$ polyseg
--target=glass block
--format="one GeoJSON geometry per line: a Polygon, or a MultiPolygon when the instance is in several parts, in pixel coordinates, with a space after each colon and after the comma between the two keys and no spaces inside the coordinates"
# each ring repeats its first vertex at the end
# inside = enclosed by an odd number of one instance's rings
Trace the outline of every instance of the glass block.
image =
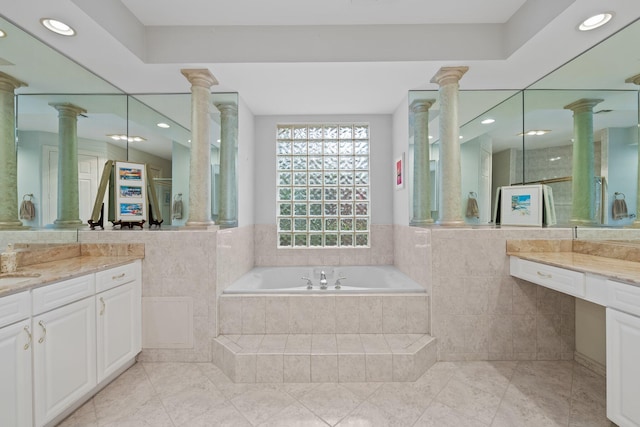
{"type": "Polygon", "coordinates": [[[294,185],[297,186],[306,186],[307,184],[307,173],[305,172],[296,172],[294,175],[294,185]]]}
{"type": "Polygon", "coordinates": [[[355,222],[357,231],[367,231],[368,229],[368,220],[365,218],[356,218],[355,222]]]}
{"type": "Polygon", "coordinates": [[[369,142],[367,141],[355,141],[354,146],[355,144],[355,154],[358,155],[364,155],[369,154],[369,142]]]}
{"type": "Polygon", "coordinates": [[[343,216],[352,216],[353,214],[353,203],[340,203],[340,215],[343,216]]]}
{"type": "Polygon", "coordinates": [[[286,233],[288,234],[279,234],[279,246],[282,247],[288,247],[292,246],[292,243],[291,234],[286,233]]]}
{"type": "Polygon", "coordinates": [[[368,200],[368,196],[369,192],[368,193],[368,188],[364,187],[357,187],[355,191],[355,196],[356,200],[368,200]]]}
{"type": "Polygon", "coordinates": [[[368,139],[369,137],[369,131],[368,126],[364,125],[358,125],[354,126],[354,139],[368,139]]]}
{"type": "Polygon", "coordinates": [[[368,234],[360,233],[356,233],[355,238],[355,246],[360,247],[367,247],[369,246],[368,241],[368,234]]]}
{"type": "Polygon", "coordinates": [[[349,218],[344,218],[340,219],[340,230],[343,231],[352,231],[353,229],[353,219],[349,218]]]}
{"type": "Polygon", "coordinates": [[[323,161],[322,157],[316,156],[310,156],[308,159],[308,169],[311,170],[321,170],[323,166],[323,161]]]}
{"type": "Polygon", "coordinates": [[[326,218],[325,221],[325,231],[337,231],[338,227],[338,222],[337,218],[326,218]]]}
{"type": "Polygon", "coordinates": [[[324,157],[324,169],[327,170],[337,170],[338,168],[338,157],[334,156],[324,157]]]}
{"type": "Polygon", "coordinates": [[[324,174],[324,184],[327,185],[337,185],[338,181],[338,173],[336,172],[328,172],[324,174]]]}
{"type": "Polygon", "coordinates": [[[353,246],[353,235],[351,234],[340,234],[340,246],[344,247],[353,246]]]}
{"type": "Polygon", "coordinates": [[[290,216],[292,212],[292,208],[290,203],[280,203],[279,206],[279,215],[284,216],[290,216]]]}
{"type": "Polygon", "coordinates": [[[309,200],[322,200],[322,192],[323,192],[322,188],[310,188],[309,191],[309,200]]]}
{"type": "Polygon", "coordinates": [[[343,186],[349,186],[353,185],[354,173],[352,172],[341,172],[340,175],[340,185],[343,186]]]}
{"type": "Polygon", "coordinates": [[[296,139],[307,139],[307,127],[305,126],[294,126],[293,131],[293,138],[296,139]]]}
{"type": "Polygon", "coordinates": [[[341,141],[339,144],[339,151],[340,155],[352,155],[353,153],[353,142],[351,141],[341,141]]]}
{"type": "Polygon", "coordinates": [[[325,234],[325,247],[332,247],[337,246],[338,238],[337,234],[325,234]]]}
{"type": "Polygon", "coordinates": [[[314,216],[318,216],[322,215],[322,205],[319,203],[313,203],[309,204],[309,215],[314,216]]]}
{"type": "Polygon", "coordinates": [[[353,189],[351,188],[340,188],[340,200],[353,200],[353,189]]]}
{"type": "Polygon", "coordinates": [[[295,234],[294,237],[294,246],[299,247],[306,247],[307,245],[307,235],[305,234],[295,234]]]}
{"type": "Polygon", "coordinates": [[[291,173],[289,172],[282,172],[280,173],[279,174],[279,184],[277,185],[291,185],[291,173]]]}
{"type": "Polygon", "coordinates": [[[359,215],[364,216],[368,215],[368,203],[356,203],[356,215],[359,215]]]}
{"type": "Polygon", "coordinates": [[[291,139],[292,135],[292,131],[291,127],[278,127],[277,136],[278,139],[291,139]]]}
{"type": "Polygon", "coordinates": [[[338,142],[336,141],[325,141],[324,146],[324,155],[337,155],[338,153],[338,142]]]}
{"type": "Polygon", "coordinates": [[[289,157],[278,157],[278,169],[281,170],[291,170],[292,162],[291,158],[289,157]]]}
{"type": "Polygon", "coordinates": [[[311,142],[311,140],[308,144],[308,154],[311,155],[321,155],[322,153],[322,146],[323,146],[322,142],[311,142]]]}
{"type": "Polygon", "coordinates": [[[278,197],[279,195],[279,200],[291,200],[291,194],[292,192],[290,188],[279,188],[279,192],[278,197]]]}
{"type": "Polygon", "coordinates": [[[324,135],[325,139],[337,139],[338,137],[338,127],[333,125],[329,125],[324,127],[324,135]]]}
{"type": "Polygon", "coordinates": [[[337,188],[333,187],[329,188],[325,188],[325,190],[324,199],[330,201],[337,200],[338,196],[337,197],[338,193],[337,188]]]}
{"type": "Polygon", "coordinates": [[[306,216],[307,214],[307,205],[305,204],[301,204],[297,203],[295,204],[294,205],[294,215],[297,216],[306,216]]]}
{"type": "Polygon", "coordinates": [[[307,190],[306,188],[302,189],[297,188],[295,189],[294,190],[294,200],[301,201],[306,201],[307,199],[307,190]]]}
{"type": "Polygon", "coordinates": [[[290,155],[292,152],[292,146],[291,141],[282,141],[278,142],[277,154],[282,155],[290,155]]]}
{"type": "Polygon", "coordinates": [[[320,218],[312,218],[314,219],[309,219],[309,230],[312,231],[322,231],[322,219],[320,218]]]}
{"type": "Polygon", "coordinates": [[[309,246],[317,247],[321,247],[322,245],[322,234],[311,234],[309,237],[309,246]]]}
{"type": "Polygon", "coordinates": [[[291,228],[292,224],[291,219],[281,218],[279,221],[279,230],[284,231],[291,231],[291,228]]]}
{"type": "Polygon", "coordinates": [[[340,139],[351,139],[353,135],[353,131],[352,126],[340,126],[339,129],[339,135],[340,139]]]}
{"type": "Polygon", "coordinates": [[[322,127],[320,126],[310,126],[308,130],[308,138],[311,139],[322,139],[322,127]]]}
{"type": "Polygon", "coordinates": [[[322,180],[323,174],[320,172],[310,172],[309,175],[309,185],[322,185],[322,180]]]}
{"type": "Polygon", "coordinates": [[[355,173],[355,184],[358,185],[368,185],[369,183],[369,174],[370,173],[366,172],[359,171],[355,173]]]}
{"type": "Polygon", "coordinates": [[[325,215],[337,215],[337,203],[325,203],[325,215]]]}
{"type": "Polygon", "coordinates": [[[354,166],[354,158],[350,156],[346,157],[341,156],[340,159],[339,163],[341,171],[342,170],[352,170],[354,166]]]}
{"type": "Polygon", "coordinates": [[[297,231],[307,231],[307,219],[305,218],[297,218],[295,219],[294,220],[294,230],[297,231]]]}
{"type": "Polygon", "coordinates": [[[293,154],[296,155],[306,155],[307,153],[307,143],[305,142],[294,142],[293,147],[293,154]]]}
{"type": "Polygon", "coordinates": [[[305,156],[295,156],[297,157],[293,157],[293,166],[294,170],[306,170],[307,168],[307,157],[305,156]]]}
{"type": "Polygon", "coordinates": [[[363,170],[368,170],[369,166],[369,158],[366,156],[356,156],[354,159],[354,163],[355,169],[363,170]]]}

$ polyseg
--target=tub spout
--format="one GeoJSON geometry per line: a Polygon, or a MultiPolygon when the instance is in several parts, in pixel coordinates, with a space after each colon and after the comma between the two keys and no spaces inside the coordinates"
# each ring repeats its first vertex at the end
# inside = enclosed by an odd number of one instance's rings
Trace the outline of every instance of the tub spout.
{"type": "Polygon", "coordinates": [[[321,271],[320,276],[320,288],[322,289],[326,289],[327,287],[327,282],[326,275],[324,271],[321,271]]]}

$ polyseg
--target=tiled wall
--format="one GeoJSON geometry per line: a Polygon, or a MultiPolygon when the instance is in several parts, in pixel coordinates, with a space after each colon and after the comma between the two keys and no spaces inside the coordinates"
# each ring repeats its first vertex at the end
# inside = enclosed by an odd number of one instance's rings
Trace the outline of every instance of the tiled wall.
{"type": "Polygon", "coordinates": [[[218,231],[217,262],[217,294],[220,295],[224,289],[245,273],[253,268],[254,264],[254,225],[243,227],[231,228],[218,231]]]}

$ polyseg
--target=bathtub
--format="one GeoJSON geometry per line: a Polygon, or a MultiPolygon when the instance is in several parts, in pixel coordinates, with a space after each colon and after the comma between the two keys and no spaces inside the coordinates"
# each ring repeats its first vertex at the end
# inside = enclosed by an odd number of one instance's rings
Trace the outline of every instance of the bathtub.
{"type": "Polygon", "coordinates": [[[332,294],[379,293],[426,293],[425,289],[393,266],[386,265],[384,266],[338,266],[316,267],[307,266],[285,267],[256,267],[241,277],[224,290],[223,294],[253,294],[257,293],[274,294],[332,294]],[[320,289],[320,276],[324,271],[327,281],[327,289],[320,289]],[[308,277],[312,281],[313,289],[307,289],[307,281],[301,277],[308,277]],[[341,288],[335,290],[335,283],[338,278],[345,278],[340,280],[341,288]]]}

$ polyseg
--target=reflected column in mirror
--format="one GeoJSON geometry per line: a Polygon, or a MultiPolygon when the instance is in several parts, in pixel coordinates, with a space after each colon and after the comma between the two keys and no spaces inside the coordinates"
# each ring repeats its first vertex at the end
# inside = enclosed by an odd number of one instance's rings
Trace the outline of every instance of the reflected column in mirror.
{"type": "MultiPolygon", "coordinates": [[[[640,228],[640,142],[640,89],[638,92],[638,123],[636,133],[635,135],[636,137],[635,143],[637,147],[638,162],[637,167],[637,176],[636,199],[636,216],[634,222],[632,224],[634,228],[640,228]]],[[[640,86],[640,73],[624,80],[627,83],[631,83],[637,86],[640,86]]]]}
{"type": "Polygon", "coordinates": [[[431,224],[434,222],[431,216],[431,200],[432,196],[431,191],[430,152],[428,121],[429,123],[429,108],[437,101],[434,99],[426,99],[422,100],[416,100],[411,103],[410,108],[413,118],[413,175],[412,200],[413,204],[412,215],[410,223],[411,226],[423,226],[431,224]]]}

